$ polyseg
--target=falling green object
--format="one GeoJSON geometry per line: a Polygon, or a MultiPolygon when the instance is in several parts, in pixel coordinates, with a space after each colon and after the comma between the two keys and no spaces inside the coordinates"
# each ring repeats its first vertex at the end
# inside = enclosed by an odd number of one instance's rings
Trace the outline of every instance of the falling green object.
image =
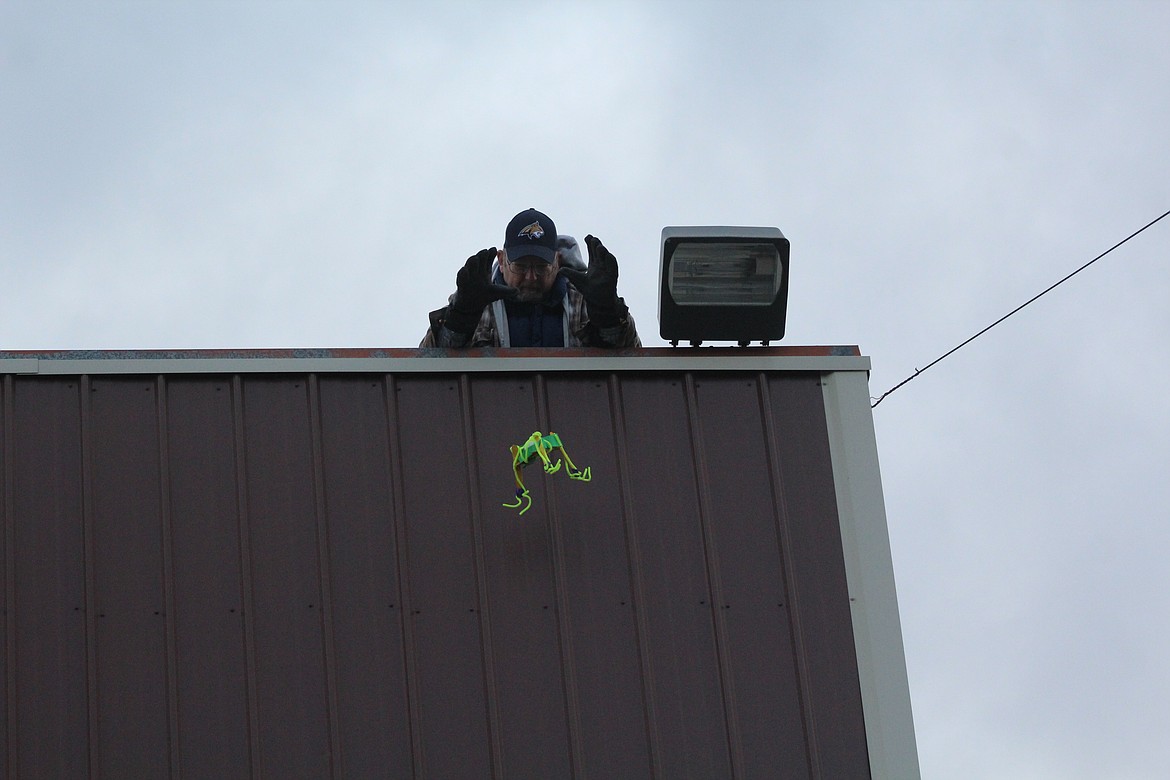
{"type": "Polygon", "coordinates": [[[561,470],[562,464],[566,465],[565,471],[571,479],[587,482],[591,480],[591,471],[589,466],[582,470],[577,468],[567,453],[559,436],[553,432],[543,435],[538,431],[532,434],[523,445],[509,447],[513,457],[512,462],[516,485],[515,502],[502,504],[509,508],[523,507],[518,513],[522,515],[530,508],[532,501],[528,490],[524,485],[520,470],[531,463],[536,458],[543,462],[544,471],[549,474],[554,474],[561,470]],[[556,449],[560,451],[563,461],[559,458],[553,463],[556,449]]]}

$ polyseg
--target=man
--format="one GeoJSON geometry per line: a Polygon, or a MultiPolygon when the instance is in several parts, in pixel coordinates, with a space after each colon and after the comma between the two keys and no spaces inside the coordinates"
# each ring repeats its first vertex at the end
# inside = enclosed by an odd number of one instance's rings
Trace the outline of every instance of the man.
{"type": "Polygon", "coordinates": [[[431,326],[420,347],[586,347],[624,348],[641,346],[634,324],[624,300],[617,295],[618,268],[616,258],[592,234],[585,237],[589,259],[584,271],[564,264],[555,225],[548,216],[532,208],[517,214],[507,226],[503,249],[485,249],[470,257],[457,275],[457,288],[446,307],[430,314],[431,326]]]}

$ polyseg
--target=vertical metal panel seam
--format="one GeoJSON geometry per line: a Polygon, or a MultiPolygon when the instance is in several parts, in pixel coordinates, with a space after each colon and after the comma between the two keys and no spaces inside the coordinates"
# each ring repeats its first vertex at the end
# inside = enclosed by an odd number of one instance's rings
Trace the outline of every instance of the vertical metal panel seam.
{"type": "Polygon", "coordinates": [[[326,686],[326,701],[330,748],[330,776],[345,777],[340,735],[337,675],[333,625],[333,611],[329,540],[324,477],[324,455],[322,438],[319,379],[317,374],[308,374],[308,402],[310,419],[313,472],[314,504],[317,533],[318,582],[321,605],[320,617],[322,628],[326,686]]]}
{"type": "Polygon", "coordinates": [[[627,551],[628,576],[631,588],[635,622],[635,638],[641,671],[643,703],[651,776],[662,777],[664,773],[654,693],[654,674],[648,645],[649,629],[648,619],[645,611],[646,597],[636,530],[637,520],[634,512],[626,430],[624,419],[625,411],[618,374],[612,372],[609,377],[609,390],[612,428],[614,436],[623,524],[627,551]]]}
{"type": "Polygon", "coordinates": [[[422,740],[422,722],[414,630],[410,619],[412,604],[410,592],[410,559],[405,522],[405,500],[401,487],[404,483],[397,398],[397,383],[393,374],[386,374],[383,381],[384,402],[386,409],[389,490],[393,498],[391,507],[397,563],[398,617],[402,632],[403,656],[408,712],[408,728],[411,740],[413,776],[425,777],[424,752],[422,740]]]}
{"type": "Polygon", "coordinates": [[[487,708],[488,728],[493,777],[502,777],[504,772],[502,735],[492,645],[486,574],[486,561],[480,513],[479,508],[481,500],[478,478],[478,460],[476,453],[470,378],[466,372],[460,375],[460,397],[464,429],[465,451],[468,460],[467,469],[469,504],[469,516],[473,538],[477,595],[481,636],[481,650],[483,661],[485,697],[487,708]]]}
{"type": "Polygon", "coordinates": [[[179,778],[181,762],[177,673],[178,665],[178,656],[175,614],[173,539],[173,524],[168,427],[168,405],[166,376],[156,375],[155,388],[157,435],[159,466],[159,509],[162,543],[163,608],[166,660],[165,664],[170,774],[172,778],[179,778]]]}
{"type": "MultiPolygon", "coordinates": [[[[545,510],[546,520],[550,530],[550,545],[559,647],[562,670],[562,682],[566,711],[566,727],[568,731],[570,754],[570,769],[572,777],[585,777],[584,755],[582,743],[579,696],[572,639],[570,606],[568,596],[567,574],[564,559],[564,536],[557,509],[557,493],[555,488],[548,491],[548,504],[545,510]]],[[[544,375],[537,373],[534,386],[539,426],[542,430],[549,430],[550,421],[547,392],[544,375]]]]}
{"type": "Polygon", "coordinates": [[[237,501],[238,539],[240,551],[240,566],[241,608],[244,639],[248,737],[249,759],[252,777],[258,780],[262,777],[261,756],[259,742],[259,725],[253,591],[246,459],[245,408],[242,375],[232,375],[231,390],[237,501]]]}
{"type": "Polygon", "coordinates": [[[792,558],[792,545],[788,511],[784,488],[783,468],[776,446],[778,434],[772,410],[768,376],[762,372],[757,377],[761,412],[765,430],[764,444],[772,485],[774,513],[780,557],[783,569],[786,609],[791,629],[791,643],[797,669],[799,705],[804,726],[806,756],[813,778],[822,776],[816,732],[816,718],[810,704],[811,679],[803,628],[798,605],[797,584],[794,572],[795,564],[792,558]]]}
{"type": "Polygon", "coordinates": [[[6,777],[17,778],[19,742],[17,724],[18,714],[17,703],[16,606],[14,467],[14,382],[11,374],[5,374],[2,386],[3,399],[0,412],[3,416],[3,484],[4,494],[2,510],[5,545],[5,601],[4,610],[5,662],[5,692],[6,726],[5,741],[6,777]]]}
{"type": "Polygon", "coordinates": [[[82,375],[78,381],[81,447],[83,551],[84,586],[85,590],[86,659],[88,766],[90,776],[96,778],[100,776],[100,730],[98,726],[98,669],[96,625],[96,571],[94,527],[92,414],[91,396],[94,391],[89,375],[82,375]]]}
{"type": "Polygon", "coordinates": [[[742,777],[744,764],[742,741],[735,702],[734,681],[728,656],[731,644],[722,608],[726,606],[719,570],[718,556],[712,525],[712,513],[708,473],[700,424],[696,386],[693,373],[685,374],[685,388],[688,424],[692,443],[692,454],[699,500],[699,521],[701,526],[708,582],[711,595],[711,610],[715,634],[716,654],[721,685],[727,739],[733,777],[742,777]]]}

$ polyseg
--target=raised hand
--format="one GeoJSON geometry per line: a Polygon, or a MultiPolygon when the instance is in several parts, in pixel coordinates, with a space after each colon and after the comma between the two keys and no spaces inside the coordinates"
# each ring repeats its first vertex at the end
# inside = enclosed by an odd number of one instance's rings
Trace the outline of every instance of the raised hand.
{"type": "Polygon", "coordinates": [[[584,240],[588,250],[588,265],[585,271],[562,267],[558,273],[564,276],[580,291],[586,302],[591,320],[601,327],[611,326],[620,321],[627,311],[624,302],[617,296],[618,264],[615,256],[594,235],[587,235],[584,240]]]}
{"type": "Polygon", "coordinates": [[[488,249],[484,249],[469,258],[457,274],[457,290],[448,308],[448,312],[444,323],[449,330],[459,333],[470,333],[474,331],[484,308],[497,300],[514,298],[517,294],[517,290],[511,286],[492,283],[491,278],[492,263],[498,253],[495,247],[488,249]]]}

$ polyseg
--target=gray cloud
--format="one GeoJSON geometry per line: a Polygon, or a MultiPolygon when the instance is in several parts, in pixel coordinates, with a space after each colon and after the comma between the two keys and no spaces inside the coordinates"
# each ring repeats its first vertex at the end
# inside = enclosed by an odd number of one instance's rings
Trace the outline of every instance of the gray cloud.
{"type": "MultiPolygon", "coordinates": [[[[6,281],[0,336],[3,348],[94,348],[415,345],[465,257],[496,242],[510,214],[530,205],[549,211],[567,233],[600,235],[621,260],[622,289],[649,344],[656,344],[658,233],[665,224],[776,224],[793,240],[788,343],[857,343],[875,361],[870,388],[877,395],[1168,208],[1169,8],[1161,3],[499,4],[58,4],[9,2],[0,7],[0,254],[6,281]]],[[[1167,220],[890,396],[875,412],[921,760],[925,777],[1152,777],[1164,771],[1170,752],[1156,728],[1170,720],[1170,671],[1158,652],[1170,643],[1167,468],[1170,418],[1160,392],[1170,385],[1167,220]]]]}

